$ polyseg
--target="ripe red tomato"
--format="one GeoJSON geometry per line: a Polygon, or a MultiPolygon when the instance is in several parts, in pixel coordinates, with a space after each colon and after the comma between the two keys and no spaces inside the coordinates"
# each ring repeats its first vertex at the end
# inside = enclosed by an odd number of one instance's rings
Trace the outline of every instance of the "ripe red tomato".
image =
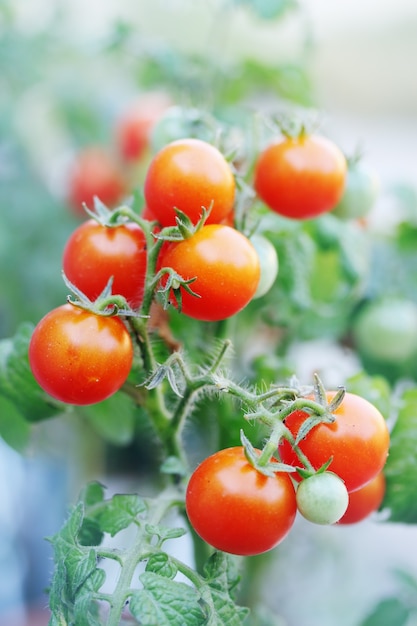
{"type": "Polygon", "coordinates": [[[109,397],[121,388],[130,373],[133,357],[133,348],[130,336],[123,322],[119,318],[100,316],[67,303],[52,310],[42,318],[35,328],[29,346],[29,361],[32,372],[39,385],[53,398],[66,403],[78,405],[86,405],[99,402],[109,397]]]}
{"type": "Polygon", "coordinates": [[[256,292],[260,275],[260,265],[258,256],[253,246],[246,236],[229,226],[213,224],[202,228],[189,238],[167,246],[161,250],[159,267],[172,267],[183,279],[197,278],[190,286],[199,297],[193,296],[182,289],[182,312],[190,317],[206,321],[218,321],[234,315],[246,306],[256,292]]]}
{"type": "Polygon", "coordinates": [[[259,156],[255,167],[254,186],[258,195],[269,208],[283,216],[296,219],[312,218],[332,209],[339,201],[344,191],[347,168],[346,160],[343,154],[333,142],[321,136],[301,134],[297,137],[286,137],[276,141],[267,147],[259,156]]]}
{"type": "Polygon", "coordinates": [[[231,168],[222,154],[216,147],[204,141],[197,139],[189,138],[174,141],[164,147],[155,155],[150,164],[145,178],[144,189],[145,200],[150,210],[162,226],[175,225],[175,208],[183,211],[195,225],[201,217],[202,207],[208,209],[213,206],[206,223],[220,223],[232,210],[234,205],[235,191],[235,181],[231,168]]]}
{"type": "Polygon", "coordinates": [[[253,555],[262,553],[275,547],[289,532],[294,522],[297,510],[295,492],[293,485],[288,473],[278,472],[272,477],[267,477],[254,468],[247,460],[242,447],[234,447],[219,451],[204,460],[196,469],[190,479],[186,494],[186,510],[191,524],[201,538],[216,549],[239,555],[253,555]]]}
{"type": "Polygon", "coordinates": [[[124,176],[117,163],[107,151],[98,146],[92,146],[81,151],[76,158],[69,173],[68,182],[68,203],[75,213],[82,216],[86,216],[83,206],[83,202],[92,210],[94,206],[94,197],[97,196],[107,207],[115,207],[127,193],[127,183],[124,176]]]}
{"type": "MultiPolygon", "coordinates": [[[[385,421],[378,409],[365,399],[352,393],[346,393],[341,405],[337,408],[334,414],[336,419],[332,424],[321,423],[313,427],[299,444],[300,449],[307,457],[316,470],[333,457],[328,470],[338,475],[345,483],[346,487],[349,492],[359,489],[371,480],[382,470],[387,458],[390,440],[389,432],[385,421]]],[[[303,467],[288,440],[282,440],[279,446],[279,453],[283,462],[296,466],[303,467]]],[[[285,423],[295,437],[298,434],[300,427],[308,416],[306,412],[299,410],[292,413],[285,419],[285,423]]],[[[327,394],[329,401],[334,395],[334,391],[327,394]]]]}
{"type": "Polygon", "coordinates": [[[115,133],[115,140],[119,152],[124,161],[129,162],[134,162],[140,160],[148,146],[149,148],[151,133],[154,126],[172,103],[167,94],[161,93],[147,93],[131,103],[129,107],[124,111],[116,122],[115,133]]]}
{"type": "Polygon", "coordinates": [[[138,308],[142,301],[143,297],[147,263],[145,237],[141,227],[134,223],[128,223],[113,227],[104,226],[92,219],[81,224],[72,234],[67,241],[63,253],[63,269],[67,278],[90,299],[94,301],[104,289],[111,276],[113,277],[112,293],[124,296],[132,308],[138,308]]]}
{"type": "Polygon", "coordinates": [[[386,482],[384,473],[380,472],[374,479],[361,488],[349,494],[349,502],[346,512],[337,523],[345,525],[357,523],[365,519],[380,507],[385,495],[386,482]]]}

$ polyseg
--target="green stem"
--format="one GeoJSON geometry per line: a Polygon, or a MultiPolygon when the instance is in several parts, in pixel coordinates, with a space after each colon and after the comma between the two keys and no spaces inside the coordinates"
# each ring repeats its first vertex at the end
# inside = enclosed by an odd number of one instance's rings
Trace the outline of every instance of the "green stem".
{"type": "MultiPolygon", "coordinates": [[[[101,597],[109,602],[110,606],[109,614],[107,619],[106,626],[119,626],[122,613],[126,602],[131,594],[131,583],[138,563],[155,551],[155,548],[149,544],[149,540],[145,528],[137,521],[137,533],[125,554],[119,554],[118,560],[121,565],[120,575],[111,596],[107,595],[101,597]]],[[[160,495],[157,500],[153,500],[150,505],[148,521],[149,525],[157,525],[166,514],[168,510],[178,502],[178,493],[168,489],[165,493],[160,495]]]]}

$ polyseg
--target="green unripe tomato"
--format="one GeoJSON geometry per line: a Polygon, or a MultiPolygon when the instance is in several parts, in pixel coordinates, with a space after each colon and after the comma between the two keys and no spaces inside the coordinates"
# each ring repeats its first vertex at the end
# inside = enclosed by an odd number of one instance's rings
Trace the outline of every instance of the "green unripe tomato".
{"type": "Polygon", "coordinates": [[[364,356],[379,361],[392,364],[398,364],[413,356],[417,351],[417,305],[413,302],[405,299],[395,298],[386,298],[370,302],[361,309],[353,325],[353,336],[358,352],[364,356]]]}
{"type": "Polygon", "coordinates": [[[346,182],[344,192],[341,199],[331,212],[342,219],[356,219],[364,217],[369,214],[375,204],[379,191],[379,179],[375,171],[370,168],[359,160],[348,161],[348,168],[346,182]]]}
{"type": "Polygon", "coordinates": [[[313,475],[303,480],[299,485],[296,494],[296,499],[298,510],[308,521],[322,525],[334,524],[343,516],[347,509],[349,501],[348,491],[342,479],[332,472],[322,472],[313,475]]]}
{"type": "Polygon", "coordinates": [[[252,299],[259,298],[266,294],[271,288],[275,281],[278,273],[279,265],[278,256],[275,248],[271,242],[263,235],[259,234],[255,234],[249,238],[258,255],[260,262],[260,278],[257,289],[252,299]]]}

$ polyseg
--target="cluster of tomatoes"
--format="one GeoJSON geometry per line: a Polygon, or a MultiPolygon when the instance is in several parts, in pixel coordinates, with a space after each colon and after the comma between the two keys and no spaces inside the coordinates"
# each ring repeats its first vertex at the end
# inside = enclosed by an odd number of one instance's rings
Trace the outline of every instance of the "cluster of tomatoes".
{"type": "MultiPolygon", "coordinates": [[[[254,298],[264,294],[274,281],[278,267],[276,254],[264,255],[270,244],[262,235],[247,236],[234,226],[237,187],[234,167],[214,144],[197,137],[180,137],[164,145],[149,161],[144,180],[145,207],[142,216],[111,220],[87,219],[78,226],[67,241],[63,254],[63,272],[81,299],[51,310],[36,326],[29,347],[29,362],[37,382],[50,396],[64,403],[83,405],[101,402],[123,387],[131,371],[134,357],[132,335],[124,316],[106,302],[110,294],[121,297],[130,315],[150,314],[142,308],[164,290],[169,292],[169,301],[185,315],[205,322],[221,321],[238,313],[254,298]],[[155,259],[149,252],[154,245],[159,249],[155,259]]],[[[222,450],[205,460],[191,476],[186,497],[187,513],[196,532],[215,548],[238,554],[262,553],[276,545],[290,530],[298,509],[306,518],[319,523],[349,523],[361,519],[380,506],[384,488],[382,470],[388,451],[389,437],[385,422],[374,407],[361,398],[346,394],[333,422],[316,425],[294,448],[285,437],[277,450],[279,461],[298,468],[304,456],[314,471],[307,477],[299,472],[278,471],[266,476],[247,460],[243,447],[222,450]]],[[[313,218],[334,208],[342,199],[346,182],[347,162],[339,148],[328,139],[302,131],[296,136],[284,136],[275,140],[257,155],[251,182],[258,201],[282,216],[293,219],[313,218]]],[[[70,198],[73,206],[92,205],[95,196],[104,204],[114,208],[130,191],[110,160],[97,160],[97,152],[83,153],[72,178],[70,198]]],[[[125,163],[139,158],[147,144],[151,125],[155,123],[154,109],[145,122],[139,117],[130,118],[118,135],[125,163]]],[[[294,438],[309,415],[302,411],[295,411],[285,419],[285,426],[294,438]]]]}
{"type": "MultiPolygon", "coordinates": [[[[243,446],[220,450],[204,460],[195,470],[188,484],[186,499],[187,512],[193,528],[206,542],[218,549],[237,555],[256,555],[272,549],[286,537],[295,521],[298,510],[305,519],[318,524],[352,524],[363,520],[380,507],[385,493],[385,481],[383,470],[388,454],[390,437],[386,422],[378,410],[365,399],[347,392],[334,412],[335,420],[329,423],[322,422],[314,426],[295,447],[283,436],[276,452],[279,460],[300,471],[278,471],[268,475],[262,474],[248,459],[243,446]],[[310,471],[304,466],[307,458],[310,471]]],[[[311,415],[303,410],[295,410],[283,421],[295,438],[311,415]]],[[[328,391],[327,398],[330,402],[335,394],[328,391]]]]}

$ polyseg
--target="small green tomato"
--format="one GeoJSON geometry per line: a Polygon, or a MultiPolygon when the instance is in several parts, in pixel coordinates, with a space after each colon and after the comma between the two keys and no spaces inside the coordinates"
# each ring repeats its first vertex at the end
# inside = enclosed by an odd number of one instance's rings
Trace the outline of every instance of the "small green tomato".
{"type": "Polygon", "coordinates": [[[279,264],[276,250],[273,244],[263,234],[255,234],[249,238],[258,255],[260,262],[260,279],[253,299],[262,297],[269,291],[274,283],[278,273],[279,264]]]}
{"type": "Polygon", "coordinates": [[[317,524],[326,525],[336,523],[344,514],[348,506],[349,499],[348,492],[344,483],[337,475],[331,472],[322,472],[313,475],[303,480],[299,485],[296,494],[297,507],[301,514],[309,521],[317,524]]]}

